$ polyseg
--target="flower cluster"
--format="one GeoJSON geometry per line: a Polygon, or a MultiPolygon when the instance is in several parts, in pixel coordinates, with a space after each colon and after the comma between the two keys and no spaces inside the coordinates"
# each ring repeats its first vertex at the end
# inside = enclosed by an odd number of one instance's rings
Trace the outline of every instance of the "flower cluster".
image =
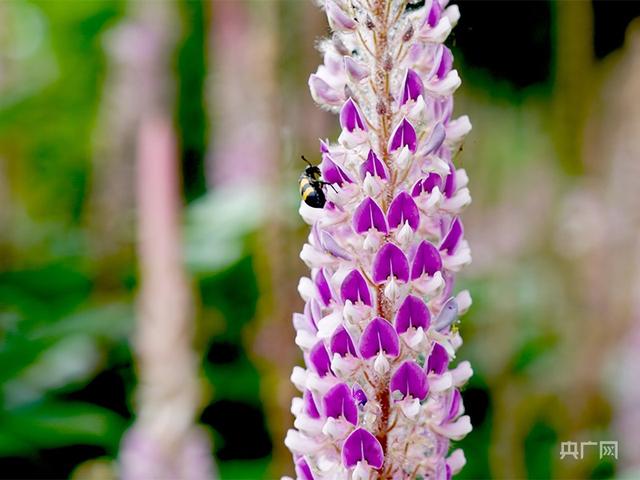
{"type": "Polygon", "coordinates": [[[342,130],[337,143],[321,142],[323,179],[334,188],[326,188],[327,204],[320,210],[301,203],[300,214],[313,228],[300,256],[312,272],[300,281],[299,292],[306,303],[303,313],[294,314],[297,344],[304,353],[306,368],[295,367],[291,379],[302,395],[291,402],[296,424],[284,441],[293,454],[298,479],[449,478],[465,464],[461,449],[449,454],[450,439],[458,440],[471,430],[470,418],[465,415],[459,389],[473,373],[468,361],[449,367],[461,342],[456,326],[457,317],[468,309],[472,300],[466,290],[453,295],[455,274],[472,259],[459,214],[470,201],[465,170],[455,168],[453,160],[471,126],[466,116],[452,120],[453,93],[460,83],[450,50],[442,44],[460,15],[456,6],[446,6],[446,0],[424,0],[416,4],[403,0],[326,0],[323,5],[334,35],[320,44],[325,61],[309,79],[310,92],[318,104],[339,114],[342,130]]]}

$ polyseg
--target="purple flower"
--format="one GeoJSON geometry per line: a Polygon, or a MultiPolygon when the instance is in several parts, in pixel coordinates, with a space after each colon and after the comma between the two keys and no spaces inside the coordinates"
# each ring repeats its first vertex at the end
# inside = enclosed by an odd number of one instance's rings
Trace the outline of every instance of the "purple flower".
{"type": "Polygon", "coordinates": [[[407,258],[399,247],[391,243],[386,243],[378,252],[375,257],[373,263],[373,281],[377,283],[381,283],[393,277],[397,278],[399,281],[406,282],[409,278],[409,266],[407,258]]]}
{"type": "Polygon", "coordinates": [[[294,314],[295,340],[304,353],[306,368],[295,367],[290,378],[303,395],[291,404],[297,419],[284,441],[293,455],[298,479],[320,478],[362,479],[380,476],[447,479],[458,472],[464,462],[461,453],[448,457],[450,440],[460,440],[471,427],[459,390],[473,370],[462,360],[453,370],[448,363],[461,343],[457,329],[450,328],[459,316],[458,299],[466,310],[469,294],[455,291],[457,273],[470,259],[460,214],[469,203],[465,172],[454,167],[457,151],[470,126],[467,118],[453,119],[453,92],[460,81],[453,67],[453,55],[442,43],[458,16],[457,6],[446,7],[448,0],[426,0],[423,8],[406,15],[396,9],[372,9],[370,1],[322,0],[333,34],[320,44],[324,60],[309,82],[313,98],[325,109],[338,114],[341,131],[337,141],[320,141],[322,178],[332,185],[324,190],[330,199],[321,210],[301,203],[299,212],[312,229],[301,256],[312,272],[299,282],[298,289],[305,302],[304,312],[294,314]]]}
{"type": "Polygon", "coordinates": [[[410,328],[417,328],[422,327],[425,331],[428,327],[430,322],[430,313],[425,303],[419,298],[412,295],[408,295],[398,310],[395,321],[396,331],[400,334],[405,332],[410,328]]]}
{"type": "Polygon", "coordinates": [[[414,128],[408,120],[404,118],[392,133],[389,148],[390,151],[395,151],[407,146],[411,152],[415,153],[417,145],[417,136],[414,128]]]}
{"type": "Polygon", "coordinates": [[[321,317],[320,311],[320,307],[318,303],[315,299],[311,299],[305,305],[304,314],[310,321],[312,325],[314,331],[317,331],[317,323],[321,317]]]}
{"type": "Polygon", "coordinates": [[[384,455],[379,441],[369,432],[363,428],[359,428],[351,433],[342,446],[342,456],[344,467],[351,468],[356,466],[358,462],[365,462],[370,466],[376,469],[381,468],[384,462],[384,455]]]}
{"type": "Polygon", "coordinates": [[[355,103],[352,98],[349,98],[342,107],[340,114],[340,123],[343,129],[352,132],[357,129],[366,130],[364,122],[356,104],[355,103]]]}
{"type": "Polygon", "coordinates": [[[452,256],[455,252],[462,238],[463,233],[463,229],[461,221],[456,217],[452,222],[450,226],[447,234],[440,247],[440,251],[445,251],[452,256]]]}
{"type": "MultiPolygon", "coordinates": [[[[433,327],[438,331],[444,330],[454,323],[457,319],[458,315],[458,306],[457,301],[454,297],[450,297],[443,306],[434,323],[433,327]]],[[[447,288],[444,289],[447,296],[448,294],[447,288]]]]}
{"type": "Polygon", "coordinates": [[[306,460],[301,456],[296,462],[295,466],[296,474],[300,480],[315,480],[310,468],[306,460]]]}
{"type": "Polygon", "coordinates": [[[442,179],[440,175],[432,171],[426,178],[418,180],[414,185],[412,189],[411,195],[415,197],[419,196],[422,192],[431,193],[435,187],[441,188],[442,184],[442,179]]]}
{"type": "Polygon", "coordinates": [[[449,404],[448,414],[444,422],[449,422],[453,420],[457,417],[460,410],[461,404],[462,402],[461,395],[458,389],[454,389],[452,392],[449,404]]]}
{"type": "Polygon", "coordinates": [[[308,390],[303,393],[304,409],[305,413],[312,418],[316,419],[320,418],[320,414],[318,411],[315,401],[311,392],[308,390]]]}
{"type": "Polygon", "coordinates": [[[442,186],[442,179],[440,175],[432,171],[424,180],[422,186],[423,190],[428,193],[432,192],[433,188],[442,186]]]}
{"type": "Polygon", "coordinates": [[[335,105],[340,103],[344,98],[338,91],[334,89],[324,80],[316,74],[312,74],[309,78],[308,85],[309,83],[310,90],[315,101],[321,104],[335,105]]]}
{"type": "Polygon", "coordinates": [[[341,185],[345,182],[352,183],[352,181],[342,168],[339,167],[331,158],[328,154],[323,154],[323,159],[320,167],[321,169],[324,181],[331,183],[335,183],[341,185]]]}
{"type": "Polygon", "coordinates": [[[370,71],[367,66],[355,60],[351,57],[346,56],[344,59],[345,70],[352,80],[358,82],[368,77],[370,73],[370,71]]]}
{"type": "Polygon", "coordinates": [[[330,346],[332,354],[337,354],[343,357],[350,355],[354,357],[357,356],[356,350],[350,335],[347,331],[343,326],[339,326],[334,333],[331,338],[330,346]]]}
{"type": "Polygon", "coordinates": [[[407,69],[405,77],[401,99],[402,106],[410,100],[417,100],[419,96],[423,95],[424,88],[423,83],[418,73],[411,69],[407,69]]]}
{"type": "Polygon", "coordinates": [[[387,226],[384,214],[378,204],[372,199],[372,198],[366,197],[355,210],[353,218],[353,228],[356,233],[362,234],[366,233],[372,228],[382,233],[387,233],[387,226]]]}
{"type": "Polygon", "coordinates": [[[440,19],[442,12],[442,7],[439,2],[439,0],[431,0],[427,1],[427,5],[428,11],[425,21],[427,25],[431,27],[435,27],[440,19]]]}
{"type": "Polygon", "coordinates": [[[440,79],[444,78],[451,70],[453,63],[453,56],[450,50],[445,46],[441,44],[441,49],[440,60],[438,63],[438,67],[436,71],[436,76],[440,79]]]}
{"type": "Polygon", "coordinates": [[[340,383],[329,390],[324,397],[323,401],[325,414],[328,417],[339,419],[341,417],[356,426],[358,422],[358,410],[350,389],[348,385],[344,383],[340,383]]]}
{"type": "Polygon", "coordinates": [[[449,362],[449,358],[448,354],[443,346],[438,343],[434,343],[433,348],[428,358],[427,362],[426,369],[428,373],[434,373],[440,375],[446,371],[449,362]]]}
{"type": "Polygon", "coordinates": [[[363,406],[367,403],[367,398],[366,394],[363,389],[359,387],[360,386],[356,384],[355,386],[354,384],[353,395],[354,399],[358,405],[363,406]]]}
{"type": "Polygon", "coordinates": [[[348,31],[354,30],[358,24],[352,19],[346,13],[331,0],[326,0],[325,6],[327,13],[328,18],[332,28],[335,30],[348,31]]]}
{"type": "Polygon", "coordinates": [[[366,359],[372,358],[381,353],[393,357],[399,356],[399,339],[397,334],[389,322],[382,318],[376,316],[368,325],[364,331],[360,339],[359,348],[361,356],[366,359]]]}
{"type": "Polygon", "coordinates": [[[442,270],[442,260],[437,248],[426,240],[421,242],[417,249],[412,263],[411,274],[411,279],[416,279],[425,274],[432,276],[438,271],[442,270]]]}
{"type": "Polygon", "coordinates": [[[322,230],[319,235],[319,244],[323,247],[325,251],[341,259],[346,260],[351,260],[351,256],[345,249],[340,246],[333,236],[326,231],[322,230]]]}
{"type": "Polygon", "coordinates": [[[386,179],[387,177],[384,164],[382,162],[376,155],[373,150],[369,150],[367,158],[361,165],[360,170],[360,177],[364,180],[367,172],[368,173],[373,176],[376,176],[382,179],[386,179]]]}
{"type": "Polygon", "coordinates": [[[323,269],[322,268],[315,274],[315,284],[319,294],[320,298],[325,306],[329,304],[332,298],[332,294],[323,269]]]}
{"type": "Polygon", "coordinates": [[[420,153],[423,155],[428,155],[434,152],[440,148],[446,137],[446,130],[444,126],[440,123],[436,123],[433,128],[428,138],[422,147],[420,153]]]}
{"type": "Polygon", "coordinates": [[[309,359],[312,367],[318,375],[322,377],[328,375],[331,371],[331,364],[329,356],[325,346],[323,342],[319,341],[311,350],[309,354],[309,359]]]}
{"type": "Polygon", "coordinates": [[[407,222],[411,228],[415,231],[418,229],[420,218],[419,210],[414,200],[407,192],[403,191],[398,194],[391,203],[387,216],[388,222],[390,228],[396,228],[407,222]]]}
{"type": "Polygon", "coordinates": [[[408,396],[422,400],[426,397],[429,389],[426,374],[418,364],[412,361],[405,361],[396,371],[391,378],[390,385],[390,390],[393,392],[399,391],[405,399],[408,396]]]}
{"type": "Polygon", "coordinates": [[[449,173],[445,179],[445,183],[443,191],[444,195],[448,198],[450,198],[454,195],[456,188],[455,171],[455,167],[450,163],[450,169],[449,173]]]}
{"type": "Polygon", "coordinates": [[[362,275],[358,270],[352,270],[344,279],[341,286],[341,297],[343,302],[350,300],[352,303],[361,302],[367,305],[371,306],[371,294],[367,285],[366,281],[362,275]]]}

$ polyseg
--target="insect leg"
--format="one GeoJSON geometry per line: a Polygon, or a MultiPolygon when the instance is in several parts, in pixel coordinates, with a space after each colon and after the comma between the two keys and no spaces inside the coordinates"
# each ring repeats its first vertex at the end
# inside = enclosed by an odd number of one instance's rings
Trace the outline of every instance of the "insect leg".
{"type": "Polygon", "coordinates": [[[331,183],[324,181],[317,181],[322,185],[327,185],[331,187],[334,191],[336,193],[338,193],[334,185],[331,183]]]}

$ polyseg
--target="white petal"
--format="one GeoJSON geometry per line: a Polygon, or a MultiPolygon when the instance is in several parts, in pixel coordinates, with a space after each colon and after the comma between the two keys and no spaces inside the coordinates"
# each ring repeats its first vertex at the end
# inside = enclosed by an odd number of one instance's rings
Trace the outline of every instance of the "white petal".
{"type": "Polygon", "coordinates": [[[413,419],[417,416],[420,411],[420,401],[416,398],[412,398],[410,399],[406,399],[398,403],[403,412],[409,419],[413,419]]]}
{"type": "Polygon", "coordinates": [[[312,326],[308,318],[304,315],[297,312],[293,314],[293,324],[296,331],[301,330],[305,330],[313,333],[316,330],[312,326]]]}
{"type": "Polygon", "coordinates": [[[443,205],[443,209],[452,213],[456,214],[471,203],[471,198],[469,190],[467,188],[463,188],[458,190],[452,198],[448,199],[443,205]]]}
{"type": "Polygon", "coordinates": [[[317,268],[329,264],[333,263],[334,259],[330,256],[322,252],[308,243],[305,243],[301,251],[300,256],[301,260],[310,268],[317,268]]]}
{"type": "Polygon", "coordinates": [[[411,108],[409,112],[408,117],[412,120],[419,122],[424,112],[426,105],[424,99],[422,95],[420,95],[411,108]]]}
{"type": "Polygon", "coordinates": [[[362,144],[368,141],[368,137],[367,132],[357,129],[350,133],[348,130],[343,130],[338,139],[339,143],[346,147],[350,149],[362,144]]]}
{"type": "Polygon", "coordinates": [[[302,414],[295,419],[294,423],[294,427],[300,431],[307,434],[312,435],[316,435],[322,432],[323,424],[323,420],[319,419],[315,419],[306,414],[302,414]]]}
{"type": "Polygon", "coordinates": [[[406,247],[413,238],[414,234],[413,230],[409,225],[408,221],[405,221],[403,226],[397,231],[396,237],[398,241],[402,247],[406,247]]]}
{"type": "Polygon", "coordinates": [[[287,433],[285,440],[285,444],[290,450],[303,455],[317,453],[322,447],[322,445],[313,439],[291,428],[287,433]]]}
{"type": "Polygon", "coordinates": [[[346,437],[350,432],[354,428],[352,424],[346,421],[341,418],[337,419],[330,417],[326,421],[322,429],[322,433],[334,439],[342,439],[346,437]]]}
{"type": "Polygon", "coordinates": [[[386,374],[389,370],[390,366],[388,361],[385,355],[381,351],[377,356],[374,362],[374,369],[378,374],[382,375],[386,374]]]}
{"type": "Polygon", "coordinates": [[[425,279],[418,279],[413,282],[413,286],[424,296],[432,296],[440,289],[444,286],[444,280],[441,272],[437,271],[432,277],[425,277],[425,279]]]}
{"type": "Polygon", "coordinates": [[[392,277],[387,283],[384,289],[384,294],[392,303],[396,303],[400,297],[402,293],[402,289],[395,277],[392,277]]]}
{"type": "Polygon", "coordinates": [[[336,353],[333,357],[331,363],[331,369],[337,374],[341,377],[345,378],[350,376],[354,370],[358,367],[359,361],[352,357],[342,357],[336,353]]]}
{"type": "Polygon", "coordinates": [[[409,347],[415,350],[426,337],[424,331],[422,327],[419,327],[416,329],[411,328],[404,333],[402,335],[406,342],[409,347]]]}
{"type": "Polygon", "coordinates": [[[363,189],[366,194],[371,197],[376,197],[382,191],[382,187],[377,179],[372,176],[368,171],[363,182],[363,189]]]}
{"type": "Polygon", "coordinates": [[[315,286],[310,278],[306,277],[301,277],[299,281],[298,287],[298,291],[300,295],[305,302],[311,300],[309,299],[315,298],[316,293],[315,286]]]}
{"type": "Polygon", "coordinates": [[[343,282],[346,277],[351,271],[352,267],[345,265],[341,265],[340,267],[328,281],[330,283],[331,289],[335,292],[340,292],[340,288],[343,282]]]}
{"type": "Polygon", "coordinates": [[[351,81],[358,83],[370,75],[370,71],[364,63],[355,60],[349,56],[344,56],[344,64],[345,70],[351,81]]]}
{"type": "Polygon", "coordinates": [[[323,217],[323,209],[315,208],[309,206],[303,201],[301,201],[299,209],[299,214],[308,225],[312,225],[323,217]]]}
{"type": "Polygon", "coordinates": [[[295,416],[297,416],[303,412],[304,406],[304,400],[300,397],[294,397],[292,400],[290,409],[291,413],[295,416]]]}
{"type": "Polygon", "coordinates": [[[333,79],[322,78],[327,76],[327,73],[318,69],[317,74],[312,74],[309,78],[308,83],[312,98],[317,103],[328,107],[341,105],[344,101],[344,94],[339,90],[330,85],[336,81],[333,79]]]}
{"type": "Polygon", "coordinates": [[[450,372],[446,372],[441,375],[429,375],[429,387],[430,391],[437,392],[441,392],[446,390],[452,386],[453,382],[453,378],[450,372]]]}
{"type": "Polygon", "coordinates": [[[339,383],[339,379],[338,379],[332,375],[327,375],[323,377],[318,376],[315,372],[308,372],[307,380],[305,385],[307,389],[317,392],[318,396],[323,396],[329,390],[338,383],[339,383]]]}
{"type": "Polygon", "coordinates": [[[451,439],[456,440],[460,440],[473,429],[468,415],[464,415],[455,422],[442,425],[433,428],[443,435],[451,439]]]}
{"type": "Polygon", "coordinates": [[[434,206],[440,202],[443,197],[443,196],[439,188],[440,187],[435,186],[429,195],[428,199],[425,205],[429,209],[433,208],[434,206]]]}
{"type": "Polygon", "coordinates": [[[292,371],[290,379],[293,384],[301,391],[304,391],[305,389],[308,376],[308,371],[299,366],[295,366],[292,371]]]}
{"type": "Polygon", "coordinates": [[[466,187],[468,183],[468,176],[466,170],[463,168],[461,168],[455,171],[455,183],[458,189],[460,189],[466,187]]]}
{"type": "Polygon", "coordinates": [[[396,162],[399,168],[403,169],[406,168],[409,163],[410,160],[412,155],[410,150],[409,150],[408,146],[405,145],[400,152],[400,153],[397,158],[396,162]]]}
{"type": "Polygon", "coordinates": [[[450,168],[448,162],[440,157],[436,156],[431,156],[431,163],[427,169],[427,171],[432,171],[439,174],[444,177],[449,174],[450,168]]]}
{"type": "Polygon", "coordinates": [[[471,263],[471,252],[466,241],[463,241],[459,247],[454,255],[443,255],[443,264],[446,269],[456,272],[460,270],[463,267],[471,263]]]}
{"type": "Polygon", "coordinates": [[[460,17],[460,13],[459,8],[457,5],[452,5],[450,6],[444,10],[444,14],[449,20],[452,27],[455,27],[460,17]]]}
{"type": "Polygon", "coordinates": [[[339,310],[334,310],[333,312],[326,316],[321,319],[318,323],[318,331],[317,336],[321,339],[327,339],[331,337],[335,331],[338,326],[342,323],[342,316],[339,310]]]}
{"type": "Polygon", "coordinates": [[[464,115],[450,121],[446,128],[446,138],[445,143],[453,150],[457,150],[460,146],[465,136],[472,130],[472,126],[468,116],[464,115]]]}
{"type": "Polygon", "coordinates": [[[456,474],[463,468],[466,463],[466,459],[464,453],[462,449],[455,449],[450,455],[447,459],[447,463],[451,469],[452,474],[456,474]]]}
{"type": "Polygon", "coordinates": [[[473,371],[469,362],[467,361],[461,361],[455,369],[451,370],[450,372],[453,378],[453,382],[455,386],[461,386],[473,375],[473,371]]]}
{"type": "Polygon", "coordinates": [[[468,290],[462,290],[456,295],[456,299],[458,306],[458,311],[459,315],[466,313],[472,304],[472,299],[470,294],[468,290]]]}
{"type": "Polygon", "coordinates": [[[374,229],[370,229],[368,233],[366,234],[365,239],[363,243],[363,247],[365,251],[373,253],[378,250],[380,243],[380,235],[374,229]]]}
{"type": "Polygon", "coordinates": [[[450,20],[446,17],[442,17],[438,23],[434,28],[427,28],[422,31],[420,35],[424,40],[429,42],[436,43],[443,43],[452,30],[452,26],[450,20]]]}
{"type": "Polygon", "coordinates": [[[456,70],[451,70],[444,78],[438,81],[433,83],[429,83],[425,84],[425,88],[431,92],[441,96],[447,96],[452,95],[455,91],[462,83],[459,75],[456,70]]]}
{"type": "Polygon", "coordinates": [[[317,343],[318,339],[315,334],[306,330],[299,330],[296,335],[295,342],[301,349],[305,350],[309,350],[317,343]]]}
{"type": "Polygon", "coordinates": [[[338,476],[340,471],[343,470],[341,462],[342,461],[338,458],[325,455],[318,456],[317,467],[323,475],[319,478],[328,478],[345,479],[346,477],[342,476],[338,476]]]}
{"type": "Polygon", "coordinates": [[[351,479],[354,480],[370,480],[371,473],[371,469],[365,462],[359,461],[353,471],[351,479]]]}

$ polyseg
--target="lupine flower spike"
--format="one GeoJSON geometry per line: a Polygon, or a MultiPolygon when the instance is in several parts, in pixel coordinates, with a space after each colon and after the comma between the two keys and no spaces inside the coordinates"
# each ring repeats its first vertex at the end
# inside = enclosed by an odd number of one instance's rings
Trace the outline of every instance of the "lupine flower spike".
{"type": "Polygon", "coordinates": [[[470,201],[465,170],[454,167],[455,156],[471,126],[466,115],[452,120],[453,93],[460,84],[450,49],[442,44],[459,18],[458,8],[444,0],[428,0],[413,5],[405,0],[327,0],[322,4],[334,35],[320,44],[325,61],[309,79],[311,94],[319,105],[338,114],[342,131],[336,143],[321,141],[322,177],[336,189],[324,188],[327,200],[323,208],[312,208],[301,202],[300,215],[313,227],[300,256],[312,272],[299,282],[299,292],[306,303],[303,313],[295,313],[296,342],[303,351],[306,368],[294,367],[291,379],[302,394],[291,403],[296,422],[284,441],[293,454],[297,479],[448,479],[462,468],[466,460],[461,450],[450,451],[450,440],[459,440],[471,430],[470,418],[465,415],[459,389],[473,373],[467,361],[454,362],[456,351],[462,342],[456,327],[457,318],[469,308],[471,300],[467,291],[455,293],[455,274],[472,259],[459,214],[470,201]]]}

